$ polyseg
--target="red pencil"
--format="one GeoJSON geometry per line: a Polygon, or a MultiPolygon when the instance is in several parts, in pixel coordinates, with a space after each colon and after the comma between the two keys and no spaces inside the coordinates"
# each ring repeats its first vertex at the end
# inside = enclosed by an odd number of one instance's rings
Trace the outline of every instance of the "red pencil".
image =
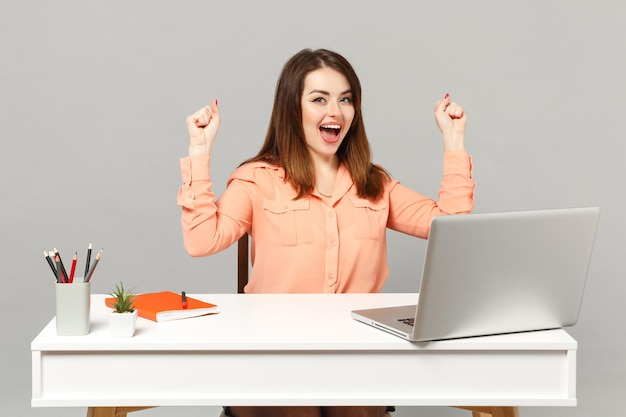
{"type": "Polygon", "coordinates": [[[72,259],[70,275],[69,279],[69,283],[73,283],[74,276],[77,262],[77,254],[76,252],[72,259]]]}

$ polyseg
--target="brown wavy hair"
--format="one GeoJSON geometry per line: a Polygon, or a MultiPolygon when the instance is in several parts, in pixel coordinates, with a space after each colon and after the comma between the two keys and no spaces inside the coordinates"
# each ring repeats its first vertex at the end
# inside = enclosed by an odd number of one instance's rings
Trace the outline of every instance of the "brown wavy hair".
{"type": "Polygon", "coordinates": [[[390,178],[388,173],[381,167],[372,163],[372,153],[365,131],[361,109],[361,84],[352,66],[343,56],[325,49],[303,49],[286,62],[277,83],[272,113],[264,143],[256,156],[244,162],[263,161],[283,167],[287,180],[291,182],[298,192],[297,199],[313,191],[316,179],[312,160],[305,140],[302,120],[301,99],[306,75],[315,70],[326,67],[332,68],[345,76],[350,85],[354,110],[354,118],[346,136],[337,151],[338,159],[345,164],[357,189],[357,193],[360,197],[375,201],[382,196],[385,182],[390,178]]]}

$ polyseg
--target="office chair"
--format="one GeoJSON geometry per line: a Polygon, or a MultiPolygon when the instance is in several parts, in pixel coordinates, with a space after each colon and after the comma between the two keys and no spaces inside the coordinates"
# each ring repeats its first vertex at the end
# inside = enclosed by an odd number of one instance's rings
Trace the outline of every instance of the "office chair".
{"type": "Polygon", "coordinates": [[[237,283],[237,293],[244,293],[244,286],[248,283],[249,271],[249,236],[247,232],[238,240],[237,271],[238,280],[237,283]]]}

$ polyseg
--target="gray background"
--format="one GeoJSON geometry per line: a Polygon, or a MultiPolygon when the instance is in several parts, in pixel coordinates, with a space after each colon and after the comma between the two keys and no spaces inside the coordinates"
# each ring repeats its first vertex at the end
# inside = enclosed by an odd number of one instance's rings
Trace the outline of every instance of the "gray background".
{"type": "MultiPolygon", "coordinates": [[[[285,60],[303,47],[326,47],[343,53],[355,66],[364,87],[364,115],[375,158],[406,185],[435,197],[441,177],[441,140],[432,117],[432,104],[447,92],[469,112],[467,146],[475,159],[476,212],[599,205],[602,213],[581,319],[570,332],[579,342],[577,408],[526,407],[522,416],[623,416],[625,387],[624,271],[624,126],[626,6],[620,1],[483,2],[479,1],[319,1],[313,2],[171,1],[78,1],[4,1],[0,6],[1,84],[0,118],[2,214],[0,218],[2,279],[0,381],[0,414],[19,416],[84,416],[81,408],[30,409],[30,342],[54,314],[54,280],[41,252],[58,246],[68,262],[75,250],[83,260],[88,242],[106,251],[92,283],[94,292],[109,292],[119,279],[143,292],[164,290],[210,293],[235,292],[235,248],[210,258],[192,259],[184,253],[175,198],[180,181],[178,158],[187,152],[184,117],[217,96],[222,110],[222,128],[214,152],[213,175],[220,194],[232,169],[259,149],[268,121],[276,78],[285,60]]],[[[389,232],[391,274],[385,292],[418,291],[424,241],[389,232]]],[[[216,416],[217,409],[191,407],[142,411],[139,416],[216,416]]],[[[400,408],[395,415],[463,416],[469,413],[450,408],[400,408]]]]}

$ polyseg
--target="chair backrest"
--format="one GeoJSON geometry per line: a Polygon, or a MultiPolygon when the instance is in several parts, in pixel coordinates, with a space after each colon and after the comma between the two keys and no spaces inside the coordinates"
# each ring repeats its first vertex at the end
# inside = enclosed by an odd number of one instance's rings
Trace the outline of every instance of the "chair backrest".
{"type": "Polygon", "coordinates": [[[249,236],[247,232],[238,240],[238,268],[237,270],[238,274],[237,293],[243,293],[245,285],[248,283],[249,271],[249,236]]]}

